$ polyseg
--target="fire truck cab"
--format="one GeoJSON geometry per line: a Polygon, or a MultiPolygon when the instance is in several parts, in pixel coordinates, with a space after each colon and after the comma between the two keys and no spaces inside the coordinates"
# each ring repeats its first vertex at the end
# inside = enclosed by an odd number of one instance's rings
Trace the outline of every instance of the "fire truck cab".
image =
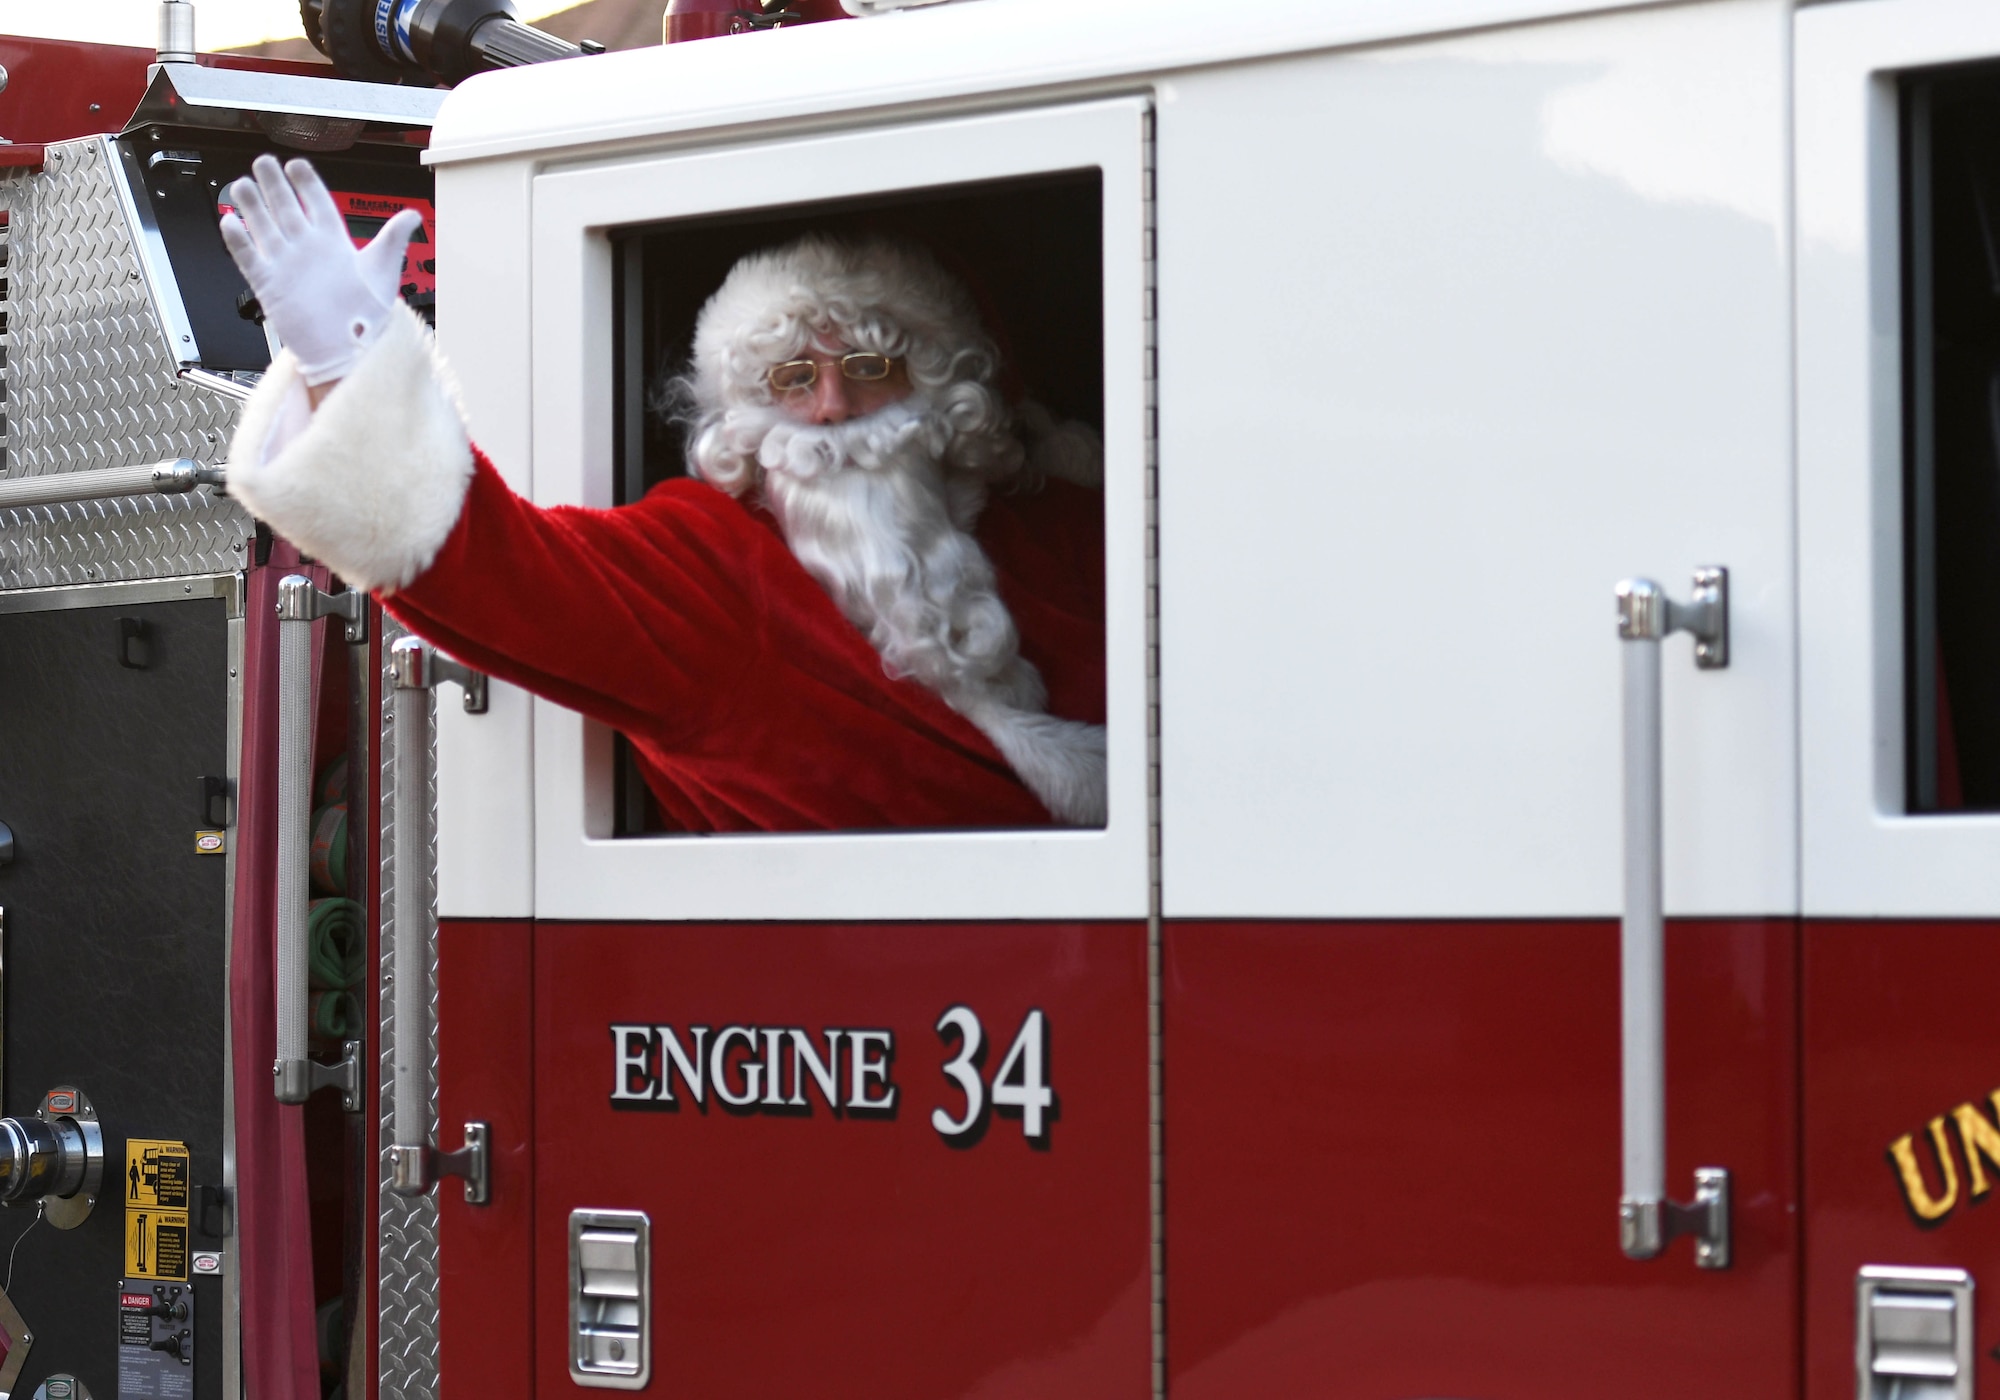
{"type": "MultiPolygon", "coordinates": [[[[1237,13],[1157,0],[970,0],[484,72],[445,93],[159,64],[140,114],[116,136],[60,139],[0,183],[10,233],[9,478],[0,478],[0,657],[0,713],[31,745],[0,744],[10,970],[4,1132],[100,1136],[129,1249],[4,1284],[0,1321],[26,1385],[217,1400],[313,1383],[393,1397],[564,1396],[589,1387],[720,1397],[1771,1396],[1945,1400],[2000,1385],[1990,1194],[2000,1149],[2000,640],[2000,14],[1975,1],[1278,0],[1237,13]],[[657,386],[685,363],[697,312],[737,257],[811,231],[882,232],[927,245],[975,292],[1019,395],[1101,437],[1109,816],[1101,827],[698,835],[669,829],[616,731],[459,664],[212,494],[180,554],[104,528],[181,496],[64,504],[83,476],[174,455],[200,489],[269,353],[194,221],[255,152],[318,142],[359,237],[411,202],[427,217],[405,294],[429,307],[472,437],[515,491],[538,505],[622,506],[687,468],[657,386]],[[61,828],[69,752],[125,773],[167,752],[85,702],[155,657],[207,718],[159,782],[208,773],[232,891],[190,887],[186,1057],[211,1099],[185,1129],[132,1079],[148,955],[95,913],[96,1027],[51,1014],[64,891],[30,857],[85,873],[140,800],[61,828]],[[129,383],[203,408],[160,444],[94,429],[58,383],[118,335],[148,347],[129,383]],[[309,879],[352,904],[352,983],[300,974],[339,911],[304,904],[309,879]],[[117,312],[58,288],[85,201],[117,312]],[[180,1223],[215,1283],[158,1253],[176,1149],[196,1191],[180,1223]],[[197,1299],[188,1380],[161,1362],[174,1297],[197,1299]]],[[[21,1200],[95,1198],[78,1175],[21,1200]]]]}

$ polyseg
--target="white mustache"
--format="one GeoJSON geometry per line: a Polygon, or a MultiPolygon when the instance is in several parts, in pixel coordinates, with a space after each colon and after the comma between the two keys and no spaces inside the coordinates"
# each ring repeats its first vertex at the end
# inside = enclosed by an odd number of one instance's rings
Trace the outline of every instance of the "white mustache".
{"type": "Polygon", "coordinates": [[[907,459],[913,451],[933,461],[941,456],[950,438],[950,426],[938,420],[926,395],[913,394],[900,401],[843,423],[822,425],[799,422],[779,407],[761,411],[770,414],[755,455],[760,466],[803,480],[851,466],[866,471],[878,471],[907,459]]]}

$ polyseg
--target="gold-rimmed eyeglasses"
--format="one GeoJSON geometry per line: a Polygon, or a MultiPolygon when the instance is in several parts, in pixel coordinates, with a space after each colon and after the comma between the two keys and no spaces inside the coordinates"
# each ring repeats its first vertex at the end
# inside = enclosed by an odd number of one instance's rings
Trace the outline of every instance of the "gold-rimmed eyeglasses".
{"type": "MultiPolygon", "coordinates": [[[[889,378],[896,362],[896,358],[870,352],[852,352],[839,357],[836,361],[844,378],[862,382],[878,382],[889,378]]],[[[817,380],[820,369],[819,362],[811,359],[799,359],[776,364],[767,373],[769,385],[778,393],[810,388],[817,380]]]]}

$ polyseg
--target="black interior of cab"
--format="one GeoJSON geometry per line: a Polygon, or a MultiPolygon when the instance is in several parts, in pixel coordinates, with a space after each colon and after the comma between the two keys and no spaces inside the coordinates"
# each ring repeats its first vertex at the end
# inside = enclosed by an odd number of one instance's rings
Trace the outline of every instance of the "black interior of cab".
{"type": "Polygon", "coordinates": [[[2000,65],[1984,65],[1911,75],[1901,88],[1904,354],[1904,493],[1906,762],[1907,809],[1915,813],[2000,810],[2000,65]]]}
{"type": "MultiPolygon", "coordinates": [[[[687,474],[680,426],[649,408],[662,381],[686,368],[698,313],[738,259],[749,252],[784,244],[808,232],[887,236],[924,245],[970,289],[1002,354],[1001,389],[1010,402],[1032,399],[1059,419],[1079,421],[1102,433],[1104,420],[1103,344],[1102,179],[1091,169],[700,217],[615,231],[614,282],[616,501],[632,502],[663,480],[687,474]]],[[[664,829],[623,736],[618,739],[615,836],[657,835],[664,829]]]]}

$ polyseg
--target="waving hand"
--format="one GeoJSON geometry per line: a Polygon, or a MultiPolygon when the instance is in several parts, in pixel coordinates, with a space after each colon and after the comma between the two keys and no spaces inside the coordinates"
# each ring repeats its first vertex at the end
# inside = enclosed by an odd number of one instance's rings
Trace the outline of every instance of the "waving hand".
{"type": "Polygon", "coordinates": [[[283,167],[268,154],[253,163],[253,176],[237,180],[226,192],[236,211],[221,219],[222,238],[262,307],[266,322],[296,357],[306,384],[320,387],[345,376],[380,332],[398,297],[406,246],[421,225],[421,216],[409,209],[394,215],[365,248],[356,249],[342,216],[318,175],[307,161],[296,158],[283,167]]]}

